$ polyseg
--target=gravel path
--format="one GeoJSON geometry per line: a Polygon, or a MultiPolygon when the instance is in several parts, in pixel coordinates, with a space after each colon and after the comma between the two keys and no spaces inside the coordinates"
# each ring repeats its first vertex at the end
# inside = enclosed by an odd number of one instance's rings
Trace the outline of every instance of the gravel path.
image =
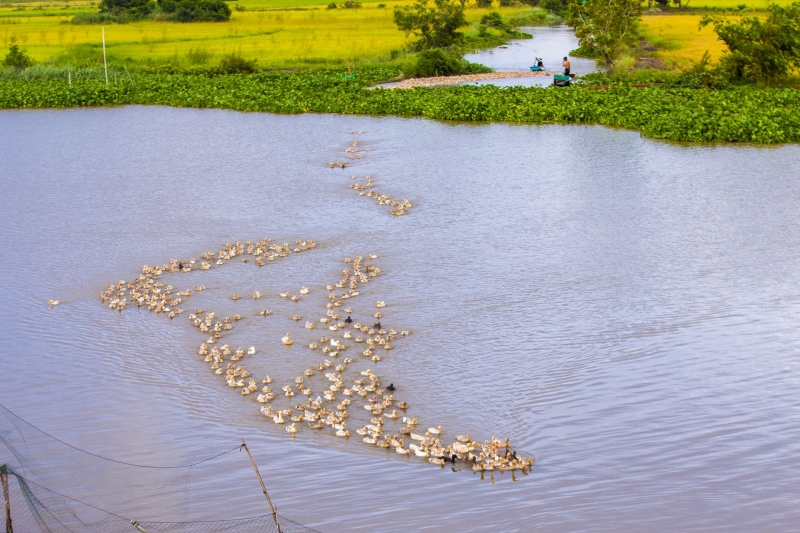
{"type": "Polygon", "coordinates": [[[550,76],[560,73],[555,71],[529,71],[503,71],[487,73],[464,75],[405,79],[387,88],[398,88],[402,89],[416,87],[421,87],[444,86],[487,80],[510,78],[550,76]]]}

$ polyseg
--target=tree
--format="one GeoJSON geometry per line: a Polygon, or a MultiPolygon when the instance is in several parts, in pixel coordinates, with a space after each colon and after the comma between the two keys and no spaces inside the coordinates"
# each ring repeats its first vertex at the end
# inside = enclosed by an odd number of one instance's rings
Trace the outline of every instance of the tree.
{"type": "Polygon", "coordinates": [[[413,44],[417,50],[435,48],[445,48],[461,41],[463,34],[457,31],[461,27],[466,26],[467,22],[464,13],[464,7],[451,0],[433,0],[433,6],[429,8],[429,0],[418,0],[415,4],[408,6],[394,6],[394,21],[398,28],[408,35],[413,34],[421,38],[413,44]]]}
{"type": "Polygon", "coordinates": [[[23,51],[19,50],[18,45],[12,44],[9,48],[9,52],[6,56],[2,64],[6,67],[18,69],[24,69],[31,66],[33,64],[33,60],[23,51]]]}
{"type": "Polygon", "coordinates": [[[782,7],[774,3],[768,4],[766,21],[756,17],[746,17],[736,21],[731,21],[722,17],[706,15],[701,21],[700,28],[712,25],[720,40],[726,44],[727,48],[720,61],[721,68],[731,79],[742,80],[748,79],[769,84],[781,78],[786,77],[792,69],[800,68],[800,3],[796,2],[790,6],[782,7]]]}
{"type": "Polygon", "coordinates": [[[99,7],[99,13],[109,13],[116,16],[125,15],[131,18],[137,19],[146,17],[154,11],[156,3],[151,0],[101,0],[99,7]]]}
{"type": "Polygon", "coordinates": [[[635,33],[638,21],[641,16],[641,4],[639,0],[569,0],[567,23],[574,28],[581,48],[587,50],[595,50],[599,56],[603,58],[606,70],[610,71],[613,67],[621,45],[628,36],[635,33]]]}

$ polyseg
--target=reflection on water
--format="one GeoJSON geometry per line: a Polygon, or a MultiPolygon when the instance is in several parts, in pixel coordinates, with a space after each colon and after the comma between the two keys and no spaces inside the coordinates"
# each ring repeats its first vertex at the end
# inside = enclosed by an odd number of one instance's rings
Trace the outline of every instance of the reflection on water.
{"type": "MultiPolygon", "coordinates": [[[[421,120],[340,116],[243,114],[226,111],[132,107],[115,109],[0,112],[3,230],[0,269],[1,403],[49,432],[85,449],[141,464],[186,464],[248,440],[280,513],[325,531],[485,530],[524,531],[629,530],[790,530],[800,517],[796,484],[800,433],[796,420],[800,343],[800,237],[799,147],[688,147],[643,140],[637,133],[596,127],[445,124],[421,120]],[[196,332],[188,323],[130,309],[121,315],[101,305],[97,296],[107,285],[171,257],[194,257],[232,241],[267,237],[289,242],[310,237],[321,244],[312,252],[258,269],[210,270],[193,305],[218,307],[223,317],[250,307],[232,342],[265,348],[259,364],[272,375],[297,370],[296,354],[278,343],[294,310],[272,302],[276,315],[258,318],[254,300],[232,302],[232,292],[276,294],[308,285],[312,295],[341,274],[341,257],[377,253],[383,274],[365,288],[366,301],[386,300],[385,317],[413,333],[379,365],[415,407],[415,416],[478,435],[509,435],[517,448],[540,457],[530,476],[453,472],[311,431],[295,439],[254,410],[254,399],[230,392],[196,355],[196,332]],[[407,216],[395,218],[348,189],[351,174],[371,174],[385,194],[410,200],[415,209],[407,216]],[[326,168],[354,130],[362,129],[371,155],[344,170],[326,168]],[[63,303],[51,311],[45,303],[54,297],[63,303]]],[[[247,461],[215,470],[194,486],[185,517],[215,519],[266,513],[263,497],[247,461]]],[[[76,490],[74,478],[60,487],[52,474],[47,486],[76,490]]],[[[142,520],[170,520],[175,516],[142,516],[142,520]]],[[[106,491],[91,503],[108,504],[106,491]]]]}
{"type": "MultiPolygon", "coordinates": [[[[578,48],[578,42],[571,27],[561,26],[528,27],[518,28],[522,31],[533,35],[533,39],[515,40],[508,44],[506,48],[498,48],[465,55],[468,61],[484,64],[498,71],[516,71],[525,70],[535,63],[535,57],[541,57],[546,70],[562,71],[562,57],[569,56],[571,51],[578,48]]],[[[475,84],[491,84],[501,86],[530,86],[535,85],[548,86],[553,84],[552,76],[541,77],[515,78],[483,81],[475,84]]],[[[579,75],[596,71],[594,59],[570,57],[571,71],[579,75]]]]}

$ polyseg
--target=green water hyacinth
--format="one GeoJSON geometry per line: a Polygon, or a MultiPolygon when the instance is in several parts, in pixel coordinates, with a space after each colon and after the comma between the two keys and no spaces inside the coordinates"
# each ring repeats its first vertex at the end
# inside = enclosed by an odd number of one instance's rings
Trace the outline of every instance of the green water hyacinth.
{"type": "Polygon", "coordinates": [[[0,82],[0,109],[47,108],[118,105],[159,105],[283,113],[327,113],[404,116],[459,121],[498,121],[516,123],[598,124],[637,130],[646,137],[677,141],[705,142],[793,143],[800,140],[800,90],[739,87],[723,90],[658,87],[637,88],[612,86],[607,90],[593,90],[577,87],[563,89],[532,87],[462,86],[400,90],[370,89],[375,83],[394,77],[398,72],[387,69],[369,69],[348,77],[345,70],[337,70],[223,75],[141,74],[107,85],[97,80],[73,80],[70,87],[65,79],[13,80],[0,82]]]}

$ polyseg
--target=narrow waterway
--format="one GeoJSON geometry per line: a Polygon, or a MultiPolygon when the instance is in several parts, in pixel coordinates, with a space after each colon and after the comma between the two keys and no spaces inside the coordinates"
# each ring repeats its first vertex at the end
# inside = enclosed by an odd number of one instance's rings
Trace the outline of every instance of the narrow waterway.
{"type": "MultiPolygon", "coordinates": [[[[533,39],[514,40],[504,47],[484,51],[464,56],[468,61],[483,64],[499,71],[517,71],[526,70],[535,63],[537,57],[542,58],[545,70],[552,71],[561,71],[563,56],[569,56],[572,72],[578,75],[596,71],[595,60],[570,56],[570,52],[578,47],[578,42],[572,29],[565,25],[557,26],[521,27],[519,30],[533,35],[533,39]]],[[[547,86],[553,83],[553,76],[530,78],[514,78],[482,81],[473,84],[490,84],[502,86],[527,86],[534,85],[547,86]]]]}

